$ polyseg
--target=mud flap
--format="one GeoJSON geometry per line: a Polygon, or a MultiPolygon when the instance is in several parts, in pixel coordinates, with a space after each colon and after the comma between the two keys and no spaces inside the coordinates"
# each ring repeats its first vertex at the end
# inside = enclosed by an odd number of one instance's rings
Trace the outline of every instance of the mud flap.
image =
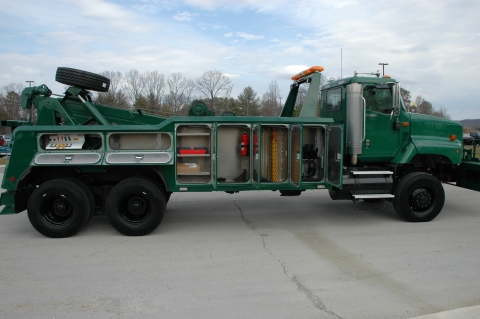
{"type": "Polygon", "coordinates": [[[469,189],[477,191],[480,191],[480,162],[476,161],[469,161],[463,162],[459,165],[459,175],[458,180],[456,185],[460,187],[469,189]]]}
{"type": "Polygon", "coordinates": [[[0,194],[0,206],[4,206],[0,213],[0,215],[4,215],[15,214],[14,203],[14,198],[15,192],[13,191],[8,191],[0,194]]]}

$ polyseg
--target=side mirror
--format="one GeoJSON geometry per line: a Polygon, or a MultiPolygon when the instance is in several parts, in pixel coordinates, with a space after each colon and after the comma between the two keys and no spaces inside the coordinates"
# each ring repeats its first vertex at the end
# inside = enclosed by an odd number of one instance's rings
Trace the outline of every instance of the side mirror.
{"type": "Polygon", "coordinates": [[[399,85],[400,84],[396,83],[392,86],[392,96],[393,102],[392,100],[393,109],[397,109],[399,105],[399,100],[398,102],[399,94],[399,85]]]}
{"type": "Polygon", "coordinates": [[[399,83],[394,83],[392,86],[392,104],[393,108],[391,113],[390,120],[393,118],[393,115],[398,116],[400,112],[400,100],[399,102],[400,94],[400,90],[399,83]]]}

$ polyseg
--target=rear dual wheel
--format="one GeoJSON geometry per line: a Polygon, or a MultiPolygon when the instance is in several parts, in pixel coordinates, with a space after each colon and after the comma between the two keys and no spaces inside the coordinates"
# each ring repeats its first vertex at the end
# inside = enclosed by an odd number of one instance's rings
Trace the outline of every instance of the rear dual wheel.
{"type": "Polygon", "coordinates": [[[74,235],[85,225],[92,213],[94,203],[91,202],[91,193],[87,186],[75,179],[71,178],[57,179],[46,182],[37,187],[30,197],[27,207],[27,211],[28,217],[33,227],[39,232],[45,236],[55,238],[69,237],[74,235]]]}
{"type": "Polygon", "coordinates": [[[119,232],[128,236],[142,236],[148,234],[157,228],[163,218],[166,206],[166,197],[164,191],[151,181],[140,177],[130,178],[120,182],[112,188],[107,198],[105,209],[111,225],[119,232]]]}

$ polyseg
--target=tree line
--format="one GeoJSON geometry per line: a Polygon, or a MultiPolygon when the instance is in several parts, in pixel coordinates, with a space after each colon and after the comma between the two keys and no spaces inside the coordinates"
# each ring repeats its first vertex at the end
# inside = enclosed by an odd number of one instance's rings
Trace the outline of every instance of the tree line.
{"type": "Polygon", "coordinates": [[[111,80],[109,92],[95,93],[94,99],[96,103],[116,106],[129,109],[142,109],[161,116],[186,115],[189,107],[194,100],[203,100],[217,115],[229,110],[237,115],[256,116],[278,116],[281,110],[282,99],[278,85],[276,81],[271,82],[267,92],[260,98],[250,85],[243,89],[237,97],[231,97],[233,86],[230,79],[217,70],[206,71],[199,78],[189,79],[179,72],[166,76],[156,71],[142,73],[137,70],[131,70],[122,74],[121,72],[107,71],[99,73],[111,80]]]}
{"type": "MultiPolygon", "coordinates": [[[[236,98],[231,95],[233,84],[229,78],[217,70],[206,71],[198,78],[190,79],[179,72],[167,76],[156,71],[139,72],[138,70],[133,69],[123,73],[116,71],[106,71],[99,73],[111,80],[109,92],[93,92],[93,98],[96,103],[114,106],[133,110],[140,109],[166,117],[177,115],[186,115],[189,107],[194,100],[203,100],[218,115],[228,110],[239,116],[279,116],[283,106],[280,89],[276,80],[270,83],[267,91],[260,97],[251,86],[245,87],[236,98]]],[[[11,83],[0,88],[0,119],[26,119],[30,116],[30,112],[21,108],[21,92],[25,86],[21,83],[11,83]]],[[[441,117],[450,118],[445,107],[435,109],[430,102],[418,95],[413,103],[410,92],[402,87],[401,94],[404,103],[408,111],[441,117]]],[[[298,116],[309,86],[305,85],[300,87],[294,116],[298,116]]],[[[36,112],[32,112],[33,119],[35,120],[36,112]]],[[[322,77],[322,84],[328,81],[322,77]]]]}
{"type": "Polygon", "coordinates": [[[448,119],[452,119],[451,118],[447,111],[446,107],[440,106],[437,110],[433,107],[432,103],[426,100],[420,95],[416,97],[414,102],[411,101],[411,94],[408,90],[401,88],[400,90],[402,99],[407,111],[415,113],[425,114],[448,119]]]}

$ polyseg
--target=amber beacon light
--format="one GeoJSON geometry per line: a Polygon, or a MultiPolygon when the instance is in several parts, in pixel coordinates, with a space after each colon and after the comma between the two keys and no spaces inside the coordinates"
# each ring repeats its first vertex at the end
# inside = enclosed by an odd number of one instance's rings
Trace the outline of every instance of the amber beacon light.
{"type": "Polygon", "coordinates": [[[291,78],[294,81],[296,81],[301,79],[315,72],[321,72],[325,69],[323,67],[319,66],[314,66],[310,68],[299,73],[295,75],[291,78]]]}

